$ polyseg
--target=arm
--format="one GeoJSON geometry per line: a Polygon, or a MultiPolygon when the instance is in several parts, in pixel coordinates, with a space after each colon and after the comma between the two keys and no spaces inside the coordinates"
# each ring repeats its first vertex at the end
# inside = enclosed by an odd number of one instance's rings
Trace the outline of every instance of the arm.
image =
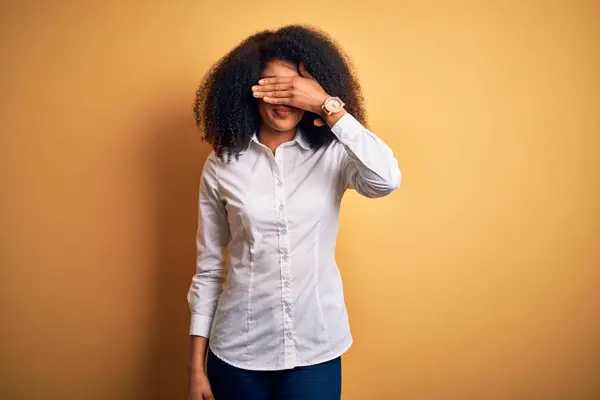
{"type": "Polygon", "coordinates": [[[212,392],[205,371],[205,359],[212,322],[225,275],[225,264],[224,251],[229,241],[230,235],[226,212],[225,208],[218,195],[218,169],[217,162],[213,152],[205,162],[202,173],[199,192],[198,225],[196,240],[197,248],[197,257],[196,272],[193,277],[187,297],[191,314],[191,319],[189,331],[191,336],[189,365],[188,366],[189,377],[188,400],[199,400],[212,398],[212,392]]]}
{"type": "Polygon", "coordinates": [[[343,180],[345,185],[355,190],[362,195],[372,198],[386,196],[401,185],[401,173],[398,163],[390,147],[346,111],[342,111],[331,116],[323,116],[334,134],[343,146],[345,151],[341,158],[340,166],[343,180]]]}
{"type": "Polygon", "coordinates": [[[207,337],[192,335],[190,337],[190,361],[188,367],[190,374],[204,374],[205,367],[204,362],[207,350],[208,341],[207,337]]]}
{"type": "Polygon", "coordinates": [[[195,400],[212,399],[213,395],[211,387],[205,372],[204,361],[207,348],[208,339],[202,336],[191,336],[191,346],[190,363],[188,367],[188,400],[195,400]]]}
{"type": "Polygon", "coordinates": [[[200,185],[199,196],[198,226],[196,239],[197,249],[197,266],[187,295],[191,316],[189,332],[192,336],[192,343],[200,343],[200,345],[194,345],[192,349],[193,362],[197,367],[203,364],[206,349],[205,340],[195,340],[195,335],[204,338],[209,338],[213,318],[225,276],[225,260],[224,253],[230,237],[229,227],[225,208],[218,195],[218,170],[217,161],[213,153],[207,160],[203,168],[200,185]]]}

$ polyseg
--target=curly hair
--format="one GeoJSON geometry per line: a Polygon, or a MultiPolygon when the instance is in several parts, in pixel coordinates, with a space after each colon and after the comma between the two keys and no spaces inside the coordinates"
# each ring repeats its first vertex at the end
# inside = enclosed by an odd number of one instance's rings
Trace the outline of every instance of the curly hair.
{"type": "MultiPolygon", "coordinates": [[[[349,57],[329,35],[318,28],[307,25],[289,25],[276,30],[265,30],[251,35],[215,63],[206,74],[197,90],[194,111],[196,124],[204,133],[203,139],[211,145],[219,159],[231,162],[233,156],[237,160],[241,151],[248,147],[252,134],[259,128],[260,118],[257,107],[257,100],[252,94],[251,87],[256,84],[260,78],[260,73],[269,61],[275,58],[283,59],[298,65],[302,61],[306,69],[321,85],[328,94],[344,99],[346,110],[362,123],[366,125],[366,115],[363,104],[363,97],[349,57]]],[[[331,142],[335,138],[328,125],[317,127],[313,122],[318,115],[306,111],[299,125],[312,148],[318,148],[331,142]]]]}

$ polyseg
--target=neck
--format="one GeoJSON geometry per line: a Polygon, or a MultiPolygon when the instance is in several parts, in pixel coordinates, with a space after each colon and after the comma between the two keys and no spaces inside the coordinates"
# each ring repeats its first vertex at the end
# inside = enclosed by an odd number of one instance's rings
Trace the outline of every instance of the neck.
{"type": "Polygon", "coordinates": [[[273,129],[267,125],[263,123],[260,127],[258,133],[258,138],[259,142],[263,144],[269,148],[274,154],[277,147],[283,143],[293,140],[295,136],[297,131],[297,127],[287,131],[277,131],[273,129]]]}

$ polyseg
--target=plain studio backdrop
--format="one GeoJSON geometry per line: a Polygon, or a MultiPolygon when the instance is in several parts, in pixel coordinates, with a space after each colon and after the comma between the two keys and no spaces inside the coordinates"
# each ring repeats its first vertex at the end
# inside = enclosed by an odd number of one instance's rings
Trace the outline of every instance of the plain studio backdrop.
{"type": "Polygon", "coordinates": [[[370,128],[394,148],[403,172],[403,186],[389,197],[372,201],[349,191],[344,201],[337,250],[355,342],[343,359],[343,399],[471,400],[600,399],[600,5],[595,1],[376,1],[354,2],[298,1],[54,1],[3,1],[0,10],[1,63],[0,160],[2,190],[0,200],[0,399],[172,400],[186,397],[189,313],[185,296],[194,270],[198,183],[202,166],[210,149],[194,125],[192,110],[196,87],[209,66],[246,36],[258,30],[293,23],[310,23],[329,31],[352,57],[365,94],[370,128]]]}

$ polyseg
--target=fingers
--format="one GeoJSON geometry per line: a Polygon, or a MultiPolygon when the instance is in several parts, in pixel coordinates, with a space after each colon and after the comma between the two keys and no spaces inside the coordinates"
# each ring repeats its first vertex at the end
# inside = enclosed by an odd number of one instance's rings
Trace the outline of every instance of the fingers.
{"type": "MultiPolygon", "coordinates": [[[[285,98],[294,96],[292,93],[293,83],[291,79],[287,82],[279,83],[267,83],[259,85],[252,86],[253,95],[257,98],[271,97],[276,98],[285,98]]],[[[280,79],[278,78],[267,78],[267,80],[274,79],[280,79]]]]}
{"type": "Polygon", "coordinates": [[[294,87],[291,81],[287,83],[268,84],[262,85],[256,85],[252,87],[253,95],[258,98],[267,97],[292,97],[293,93],[291,89],[294,87]]]}
{"type": "Polygon", "coordinates": [[[260,92],[269,91],[277,91],[288,90],[292,88],[293,86],[293,82],[288,82],[284,83],[270,84],[258,85],[252,86],[252,91],[262,91],[260,92]]]}
{"type": "Polygon", "coordinates": [[[276,97],[278,98],[272,97],[263,97],[263,100],[268,103],[273,104],[282,104],[291,105],[292,103],[292,98],[290,97],[282,98],[276,97]]]}
{"type": "Polygon", "coordinates": [[[253,92],[253,96],[257,98],[263,98],[267,97],[272,98],[270,97],[277,98],[286,98],[293,97],[293,94],[291,90],[286,90],[288,91],[261,91],[253,92]]]}
{"type": "Polygon", "coordinates": [[[259,84],[261,85],[272,84],[284,83],[288,83],[293,81],[293,77],[274,77],[270,78],[264,78],[259,80],[259,84]]]}

